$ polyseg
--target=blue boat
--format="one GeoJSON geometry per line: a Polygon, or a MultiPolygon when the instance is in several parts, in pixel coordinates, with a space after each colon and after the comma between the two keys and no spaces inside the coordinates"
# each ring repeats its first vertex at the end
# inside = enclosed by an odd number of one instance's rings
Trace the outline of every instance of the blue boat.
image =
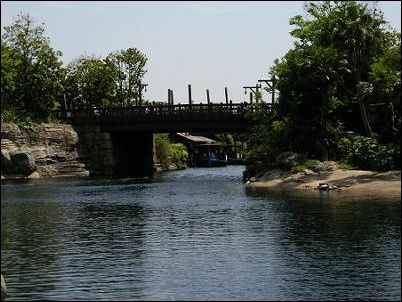
{"type": "Polygon", "coordinates": [[[196,166],[203,167],[217,167],[226,166],[227,164],[227,160],[220,159],[216,157],[212,156],[209,156],[205,158],[201,158],[196,164],[196,166]]]}
{"type": "Polygon", "coordinates": [[[227,165],[227,154],[225,150],[226,145],[217,143],[212,144],[200,144],[193,147],[193,152],[191,158],[190,166],[201,167],[221,167],[227,165]]]}

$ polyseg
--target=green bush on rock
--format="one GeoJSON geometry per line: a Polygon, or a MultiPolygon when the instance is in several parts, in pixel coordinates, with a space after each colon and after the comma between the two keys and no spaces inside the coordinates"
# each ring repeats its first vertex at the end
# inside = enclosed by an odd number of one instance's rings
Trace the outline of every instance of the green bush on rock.
{"type": "Polygon", "coordinates": [[[167,134],[155,134],[155,144],[156,154],[160,161],[163,169],[169,169],[172,164],[179,168],[179,169],[187,167],[188,152],[185,146],[179,143],[172,143],[169,138],[167,134]]]}

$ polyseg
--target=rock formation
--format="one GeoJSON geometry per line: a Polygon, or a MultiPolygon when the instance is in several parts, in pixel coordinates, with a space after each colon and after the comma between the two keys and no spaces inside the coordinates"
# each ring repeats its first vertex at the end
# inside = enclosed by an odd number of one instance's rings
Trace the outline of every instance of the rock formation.
{"type": "Polygon", "coordinates": [[[20,127],[16,125],[7,123],[1,123],[1,178],[31,178],[61,176],[87,176],[89,173],[85,166],[79,159],[77,147],[78,139],[78,135],[70,125],[60,124],[43,124],[34,127],[28,126],[20,127]]]}

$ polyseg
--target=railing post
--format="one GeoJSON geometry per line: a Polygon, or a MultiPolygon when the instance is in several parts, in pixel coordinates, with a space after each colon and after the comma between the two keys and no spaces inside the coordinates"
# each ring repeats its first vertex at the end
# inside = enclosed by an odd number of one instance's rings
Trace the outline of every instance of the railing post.
{"type": "Polygon", "coordinates": [[[192,102],[191,90],[191,86],[189,83],[188,88],[188,92],[189,104],[189,108],[191,112],[192,102]]]}
{"type": "Polygon", "coordinates": [[[209,89],[206,90],[207,100],[207,104],[210,104],[210,100],[209,89]]]}
{"type": "Polygon", "coordinates": [[[142,94],[142,85],[140,80],[138,84],[139,93],[138,96],[139,94],[138,101],[138,105],[141,106],[142,94]]]}
{"type": "Polygon", "coordinates": [[[226,104],[227,106],[229,101],[228,98],[228,90],[226,86],[225,88],[225,96],[226,104]]]}

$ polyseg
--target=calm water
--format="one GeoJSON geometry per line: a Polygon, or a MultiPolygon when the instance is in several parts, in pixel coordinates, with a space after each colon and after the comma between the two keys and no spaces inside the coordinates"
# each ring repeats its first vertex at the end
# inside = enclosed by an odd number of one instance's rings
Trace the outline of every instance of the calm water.
{"type": "Polygon", "coordinates": [[[71,179],[36,180],[19,183],[3,182],[1,188],[1,269],[8,286],[8,300],[44,299],[49,300],[317,300],[363,299],[400,300],[401,294],[401,200],[341,198],[313,197],[302,194],[298,196],[255,194],[246,191],[241,181],[242,165],[223,168],[190,169],[159,174],[152,179],[71,179]]]}

